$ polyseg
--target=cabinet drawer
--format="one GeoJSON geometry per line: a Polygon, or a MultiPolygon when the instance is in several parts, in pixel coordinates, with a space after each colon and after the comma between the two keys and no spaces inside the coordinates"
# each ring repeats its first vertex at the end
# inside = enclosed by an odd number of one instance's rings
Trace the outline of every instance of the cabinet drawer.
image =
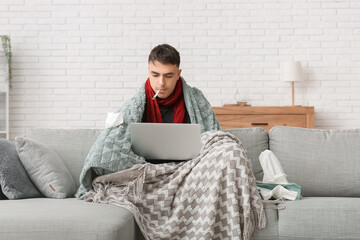
{"type": "Polygon", "coordinates": [[[233,114],[225,115],[217,115],[217,119],[223,129],[234,128],[262,127],[268,131],[275,126],[283,126],[306,127],[306,115],[261,115],[263,114],[255,115],[241,115],[237,114],[231,115],[233,114]]]}

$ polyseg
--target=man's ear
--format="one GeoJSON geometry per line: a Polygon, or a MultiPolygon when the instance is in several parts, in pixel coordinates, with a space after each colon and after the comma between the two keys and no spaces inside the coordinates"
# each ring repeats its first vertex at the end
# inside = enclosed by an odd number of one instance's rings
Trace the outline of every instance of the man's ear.
{"type": "Polygon", "coordinates": [[[150,78],[151,77],[150,66],[148,64],[148,78],[150,78]]]}
{"type": "Polygon", "coordinates": [[[182,70],[180,68],[178,72],[178,77],[182,76],[181,75],[182,70]]]}

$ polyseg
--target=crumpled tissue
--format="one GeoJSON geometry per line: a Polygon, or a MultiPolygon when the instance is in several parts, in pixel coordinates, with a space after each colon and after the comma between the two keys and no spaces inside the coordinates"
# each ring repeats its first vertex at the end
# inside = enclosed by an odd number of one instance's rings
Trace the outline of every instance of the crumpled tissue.
{"type": "Polygon", "coordinates": [[[260,191],[261,195],[264,200],[268,200],[272,198],[276,199],[283,198],[289,200],[297,200],[298,192],[294,191],[291,191],[285,188],[281,185],[277,185],[277,186],[272,189],[272,190],[258,186],[258,188],[260,191]]]}
{"type": "Polygon", "coordinates": [[[123,115],[120,111],[119,113],[109,112],[108,114],[107,112],[107,117],[105,123],[105,128],[115,127],[121,125],[119,124],[123,123],[123,115]]]}
{"type": "Polygon", "coordinates": [[[269,150],[265,150],[260,154],[259,159],[262,168],[264,173],[263,180],[264,183],[271,183],[286,184],[288,183],[287,179],[287,175],[285,174],[281,164],[273,152],[269,150]]]}
{"type": "Polygon", "coordinates": [[[285,188],[287,185],[291,188],[294,187],[300,191],[301,187],[294,183],[289,184],[287,179],[287,175],[285,174],[280,162],[272,151],[266,150],[260,154],[259,159],[261,165],[264,173],[263,179],[262,183],[258,183],[258,188],[264,200],[268,200],[272,197],[276,199],[283,198],[290,200],[300,199],[300,195],[298,191],[292,191],[285,188]]]}

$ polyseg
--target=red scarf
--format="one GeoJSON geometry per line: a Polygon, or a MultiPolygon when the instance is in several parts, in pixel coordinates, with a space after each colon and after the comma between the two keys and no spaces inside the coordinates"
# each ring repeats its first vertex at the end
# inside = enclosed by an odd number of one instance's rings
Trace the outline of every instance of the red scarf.
{"type": "Polygon", "coordinates": [[[172,106],[173,110],[173,123],[183,123],[185,114],[185,103],[183,95],[182,84],[182,80],[180,77],[177,82],[174,90],[172,94],[168,97],[164,99],[156,98],[154,100],[152,99],[155,94],[151,87],[149,77],[145,83],[146,101],[146,122],[159,123],[163,123],[163,122],[159,106],[172,106]]]}

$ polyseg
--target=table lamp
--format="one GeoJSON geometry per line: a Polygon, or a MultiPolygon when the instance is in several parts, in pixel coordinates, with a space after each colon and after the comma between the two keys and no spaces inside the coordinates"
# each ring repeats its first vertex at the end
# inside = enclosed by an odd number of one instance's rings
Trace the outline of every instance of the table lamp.
{"type": "Polygon", "coordinates": [[[296,62],[285,62],[283,65],[283,81],[287,81],[292,83],[292,105],[294,108],[294,82],[303,80],[303,76],[302,71],[301,64],[302,63],[294,61],[296,62]]]}

